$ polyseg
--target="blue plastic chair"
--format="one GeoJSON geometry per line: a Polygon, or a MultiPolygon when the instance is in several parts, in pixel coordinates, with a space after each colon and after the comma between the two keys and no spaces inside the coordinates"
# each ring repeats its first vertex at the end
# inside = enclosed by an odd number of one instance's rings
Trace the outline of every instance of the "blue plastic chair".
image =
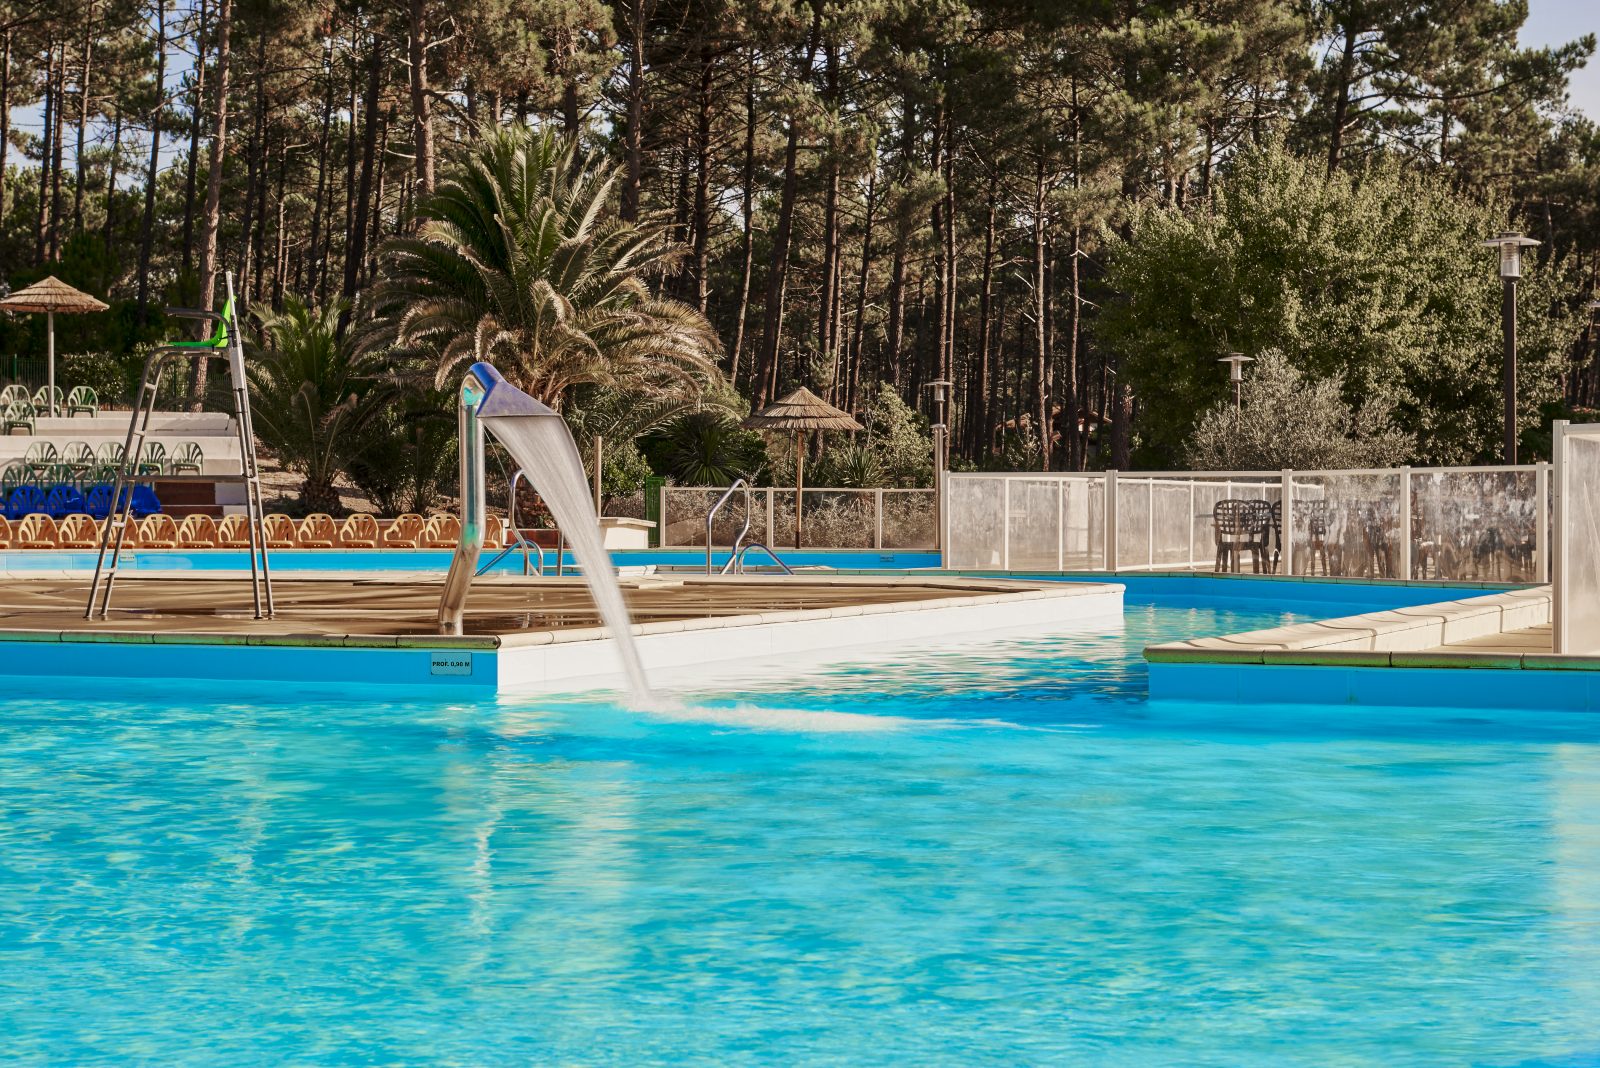
{"type": "Polygon", "coordinates": [[[85,495],[83,509],[85,513],[98,520],[105,520],[111,512],[112,498],[112,485],[102,482],[91,486],[85,495]]]}
{"type": "Polygon", "coordinates": [[[143,484],[133,486],[132,505],[132,511],[135,517],[142,518],[149,515],[162,512],[162,504],[152,488],[143,484]]]}
{"type": "Polygon", "coordinates": [[[50,488],[47,499],[47,513],[53,518],[59,520],[64,518],[68,515],[82,513],[85,507],[84,495],[75,487],[69,484],[58,484],[50,488]]]}
{"type": "Polygon", "coordinates": [[[19,520],[30,514],[43,513],[47,512],[47,500],[45,492],[36,485],[26,484],[13,489],[6,501],[5,512],[9,520],[19,520]]]}

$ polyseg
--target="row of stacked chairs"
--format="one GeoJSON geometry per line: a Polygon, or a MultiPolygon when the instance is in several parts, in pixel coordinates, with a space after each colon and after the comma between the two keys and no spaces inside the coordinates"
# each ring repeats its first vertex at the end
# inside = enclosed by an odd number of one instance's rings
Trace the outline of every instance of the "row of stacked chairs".
{"type": "MultiPolygon", "coordinates": [[[[320,512],[297,521],[283,514],[269,514],[262,520],[268,549],[362,548],[455,548],[460,536],[459,518],[447,514],[421,515],[407,513],[385,523],[368,514],[355,514],[339,522],[320,512]]],[[[139,515],[137,491],[145,487],[135,487],[135,521],[125,536],[124,547],[147,549],[239,549],[250,547],[247,517],[235,513],[218,520],[197,513],[178,521],[160,511],[139,515]]],[[[0,549],[77,549],[98,547],[105,517],[79,512],[56,515],[41,511],[24,515],[0,517],[0,549]]],[[[502,516],[487,517],[484,547],[497,550],[505,546],[506,528],[502,516]]]]}
{"type": "Polygon", "coordinates": [[[96,393],[91,387],[79,385],[64,394],[60,387],[41,386],[31,394],[23,385],[13,384],[0,389],[0,434],[9,434],[17,428],[31,434],[35,432],[37,418],[50,412],[53,397],[55,411],[68,417],[84,414],[92,416],[98,413],[99,405],[96,393]]]}
{"type": "MultiPolygon", "coordinates": [[[[123,463],[126,448],[119,442],[104,442],[96,450],[84,441],[72,441],[59,450],[52,441],[32,442],[21,459],[7,464],[0,478],[8,487],[21,483],[107,481],[114,480],[123,463]]],[[[198,443],[191,441],[178,443],[170,453],[162,441],[148,441],[139,450],[136,466],[137,473],[144,476],[171,476],[202,473],[205,455],[198,443]]]]}
{"type": "MultiPolygon", "coordinates": [[[[30,483],[19,484],[0,495],[0,515],[10,521],[19,521],[29,516],[40,515],[59,521],[73,515],[83,515],[94,520],[103,520],[113,512],[113,484],[99,481],[82,489],[72,483],[57,483],[46,487],[30,483]]],[[[134,485],[132,489],[131,503],[133,515],[138,519],[162,512],[162,504],[152,489],[145,485],[134,485]]],[[[129,502],[128,489],[124,488],[115,503],[124,504],[129,502]]]]}

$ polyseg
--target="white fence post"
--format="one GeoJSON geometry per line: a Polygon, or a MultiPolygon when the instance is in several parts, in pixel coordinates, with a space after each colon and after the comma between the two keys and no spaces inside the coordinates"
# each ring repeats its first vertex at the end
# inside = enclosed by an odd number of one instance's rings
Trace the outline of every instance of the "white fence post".
{"type": "MultiPolygon", "coordinates": [[[[884,512],[885,497],[883,489],[879,488],[874,491],[875,528],[874,541],[874,549],[881,550],[883,546],[884,512]]],[[[943,561],[943,538],[941,529],[941,534],[939,550],[941,555],[941,566],[943,561]]]]}
{"type": "Polygon", "coordinates": [[[1065,572],[1066,540],[1066,502],[1067,496],[1066,489],[1067,483],[1065,477],[1056,477],[1055,482],[1056,486],[1057,504],[1056,508],[1058,532],[1057,545],[1057,560],[1056,571],[1065,572]]]}
{"type": "Polygon", "coordinates": [[[1002,524],[1001,571],[1010,571],[1010,528],[1011,478],[1002,478],[1002,524]]]}
{"type": "Polygon", "coordinates": [[[1282,574],[1293,575],[1293,469],[1284,469],[1281,473],[1280,509],[1281,515],[1279,535],[1281,551],[1281,560],[1282,574]]]}
{"type": "Polygon", "coordinates": [[[1568,624],[1569,597],[1565,587],[1567,564],[1566,526],[1563,513],[1567,494],[1566,434],[1569,420],[1554,420],[1552,424],[1552,451],[1554,462],[1553,502],[1555,521],[1555,537],[1551,571],[1552,591],[1552,651],[1557,654],[1565,654],[1571,645],[1568,624]]]}
{"type": "Polygon", "coordinates": [[[1104,485],[1104,500],[1103,569],[1114,573],[1117,569],[1117,522],[1118,472],[1113,469],[1105,472],[1104,485]]]}
{"type": "Polygon", "coordinates": [[[1412,533],[1411,467],[1405,466],[1400,469],[1400,487],[1398,543],[1400,549],[1398,563],[1399,577],[1409,581],[1412,577],[1412,558],[1413,554],[1412,533]]]}
{"type": "Polygon", "coordinates": [[[1187,524],[1188,528],[1188,540],[1187,569],[1191,570],[1196,566],[1195,553],[1195,529],[1197,524],[1196,501],[1196,482],[1192,479],[1188,481],[1189,498],[1187,524]]]}
{"type": "Polygon", "coordinates": [[[774,491],[771,487],[765,491],[766,499],[766,538],[769,545],[776,540],[774,491]]]}
{"type": "Polygon", "coordinates": [[[1550,525],[1551,512],[1550,503],[1550,462],[1541,462],[1537,465],[1535,502],[1536,514],[1535,577],[1538,582],[1551,582],[1550,525]]]}

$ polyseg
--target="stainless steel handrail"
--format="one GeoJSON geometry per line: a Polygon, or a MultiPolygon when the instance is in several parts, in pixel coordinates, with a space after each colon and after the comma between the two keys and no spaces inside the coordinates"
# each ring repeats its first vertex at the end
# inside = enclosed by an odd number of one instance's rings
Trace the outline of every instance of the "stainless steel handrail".
{"type": "Polygon", "coordinates": [[[766,553],[772,560],[785,574],[794,575],[793,569],[782,560],[771,548],[760,542],[751,542],[738,551],[731,563],[735,564],[735,574],[744,574],[744,558],[752,549],[758,549],[766,553]]]}
{"type": "Polygon", "coordinates": [[[719,573],[726,574],[730,570],[738,553],[739,548],[750,528],[752,519],[752,490],[747,480],[741,476],[735,480],[706,514],[706,575],[713,575],[713,540],[712,536],[713,520],[735,491],[743,487],[746,509],[745,520],[742,528],[733,540],[728,561],[719,573]]]}

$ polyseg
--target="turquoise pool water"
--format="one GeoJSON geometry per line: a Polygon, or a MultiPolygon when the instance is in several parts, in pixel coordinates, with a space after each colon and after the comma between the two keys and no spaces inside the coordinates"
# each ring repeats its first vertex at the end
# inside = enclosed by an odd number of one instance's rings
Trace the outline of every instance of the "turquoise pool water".
{"type": "Polygon", "coordinates": [[[1262,610],[1130,605],[1125,634],[984,642],[693,695],[671,714],[630,713],[595,699],[446,705],[121,703],[85,697],[0,701],[0,1048],[21,1063],[277,1064],[645,1064],[1572,1065],[1600,1063],[1600,726],[1588,716],[1159,706],[1144,701],[1140,647],[1153,638],[1261,627],[1285,617],[1262,610]]]}

